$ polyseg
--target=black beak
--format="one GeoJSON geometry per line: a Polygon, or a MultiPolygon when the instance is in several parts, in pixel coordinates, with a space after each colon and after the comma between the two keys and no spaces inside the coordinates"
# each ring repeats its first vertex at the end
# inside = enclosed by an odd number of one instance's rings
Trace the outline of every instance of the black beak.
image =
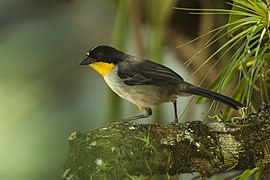
{"type": "Polygon", "coordinates": [[[80,64],[81,65],[88,65],[94,62],[95,60],[92,58],[88,56],[87,56],[83,58],[80,64]]]}

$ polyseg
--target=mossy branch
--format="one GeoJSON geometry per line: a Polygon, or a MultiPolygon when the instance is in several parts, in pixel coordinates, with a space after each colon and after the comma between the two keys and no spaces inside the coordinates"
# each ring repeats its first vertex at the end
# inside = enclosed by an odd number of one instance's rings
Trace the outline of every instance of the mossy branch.
{"type": "Polygon", "coordinates": [[[160,174],[171,176],[183,173],[204,172],[208,175],[233,170],[244,170],[249,168],[260,167],[269,168],[270,158],[270,152],[266,151],[270,149],[270,108],[267,106],[259,109],[257,114],[250,115],[244,120],[234,121],[234,127],[228,123],[213,123],[205,124],[200,121],[194,121],[177,125],[169,124],[146,124],[124,123],[115,123],[102,128],[85,133],[79,132],[74,132],[69,138],[70,149],[63,174],[61,179],[120,179],[127,177],[145,175],[150,176],[160,174]],[[235,123],[245,122],[247,124],[236,126],[235,123]]]}

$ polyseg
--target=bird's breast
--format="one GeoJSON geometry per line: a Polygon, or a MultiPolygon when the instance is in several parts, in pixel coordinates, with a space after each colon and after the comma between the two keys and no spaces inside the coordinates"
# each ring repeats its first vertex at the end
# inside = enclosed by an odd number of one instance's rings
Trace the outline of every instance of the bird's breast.
{"type": "Polygon", "coordinates": [[[117,94],[121,97],[128,100],[132,93],[132,88],[124,83],[122,79],[118,76],[118,68],[116,65],[108,74],[104,76],[104,79],[109,87],[117,94]]]}
{"type": "Polygon", "coordinates": [[[157,86],[149,85],[128,85],[124,83],[122,79],[118,76],[118,68],[116,65],[115,68],[111,71],[105,76],[104,75],[104,79],[110,88],[117,94],[122,98],[127,100],[140,107],[149,107],[151,108],[165,102],[169,102],[175,99],[177,97],[174,97],[171,93],[167,93],[163,91],[163,88],[157,86]]]}

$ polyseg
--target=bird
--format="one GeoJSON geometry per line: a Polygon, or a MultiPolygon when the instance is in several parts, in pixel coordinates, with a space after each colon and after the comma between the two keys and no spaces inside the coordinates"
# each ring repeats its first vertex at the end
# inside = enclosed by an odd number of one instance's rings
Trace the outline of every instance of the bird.
{"type": "Polygon", "coordinates": [[[195,95],[200,96],[214,100],[229,106],[234,109],[238,110],[244,106],[243,104],[233,99],[218,93],[198,87],[187,82],[178,74],[168,67],[153,61],[144,58],[131,55],[118,50],[116,48],[106,45],[99,45],[91,48],[90,49],[80,63],[80,65],[88,65],[100,74],[104,79],[106,83],[111,89],[114,92],[122,98],[138,106],[142,113],[141,114],[123,119],[124,123],[125,122],[146,118],[152,115],[152,108],[153,108],[163,103],[172,102],[174,110],[174,123],[178,123],[177,106],[177,101],[178,97],[195,95]]]}

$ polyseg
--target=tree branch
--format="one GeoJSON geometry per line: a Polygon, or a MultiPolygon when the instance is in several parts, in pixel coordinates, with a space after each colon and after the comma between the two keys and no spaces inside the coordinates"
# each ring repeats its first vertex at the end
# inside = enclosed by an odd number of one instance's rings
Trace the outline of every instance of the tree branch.
{"type": "Polygon", "coordinates": [[[257,114],[250,115],[244,119],[235,119],[231,122],[205,124],[200,121],[194,121],[177,125],[169,124],[146,124],[124,123],[115,123],[99,129],[86,133],[78,132],[74,132],[69,138],[70,149],[62,179],[121,179],[128,176],[153,175],[161,174],[171,176],[183,173],[204,172],[207,174],[213,174],[223,172],[230,170],[243,170],[260,166],[269,167],[269,159],[267,159],[267,151],[264,151],[270,136],[270,107],[265,105],[259,109],[257,114]]]}

